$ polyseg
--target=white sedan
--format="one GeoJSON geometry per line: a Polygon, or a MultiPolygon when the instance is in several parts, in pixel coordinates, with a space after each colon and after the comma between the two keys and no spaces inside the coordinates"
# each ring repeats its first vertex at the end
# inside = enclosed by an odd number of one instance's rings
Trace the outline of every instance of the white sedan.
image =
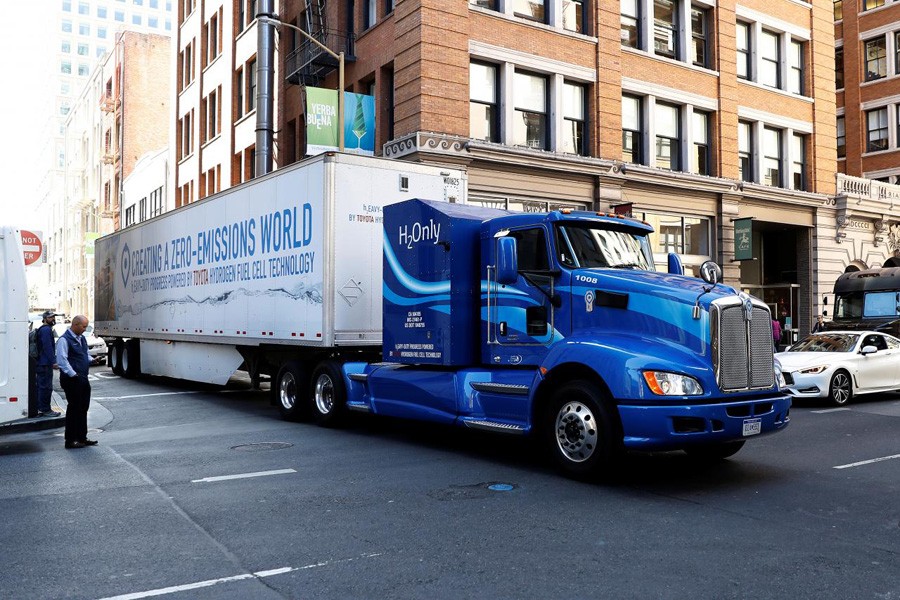
{"type": "Polygon", "coordinates": [[[834,405],[841,406],[847,404],[855,395],[900,389],[900,339],[874,331],[829,331],[810,335],[792,346],[786,351],[775,355],[780,365],[788,392],[797,398],[828,398],[834,405]]]}

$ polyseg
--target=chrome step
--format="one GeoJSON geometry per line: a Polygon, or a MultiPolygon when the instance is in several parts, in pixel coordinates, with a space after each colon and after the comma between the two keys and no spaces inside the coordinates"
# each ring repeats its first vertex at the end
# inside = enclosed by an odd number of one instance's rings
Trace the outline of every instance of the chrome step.
{"type": "Polygon", "coordinates": [[[471,382],[470,385],[475,391],[514,395],[523,395],[527,396],[530,392],[530,386],[522,384],[507,384],[488,382],[471,382]]]}
{"type": "Polygon", "coordinates": [[[507,423],[484,420],[462,420],[463,424],[469,428],[521,435],[526,433],[525,428],[521,426],[507,423]]]}
{"type": "Polygon", "coordinates": [[[348,378],[353,381],[366,382],[368,377],[368,375],[364,373],[348,373],[348,378]]]}
{"type": "Polygon", "coordinates": [[[347,403],[346,406],[348,410],[357,412],[370,413],[372,408],[366,404],[355,404],[347,403]]]}

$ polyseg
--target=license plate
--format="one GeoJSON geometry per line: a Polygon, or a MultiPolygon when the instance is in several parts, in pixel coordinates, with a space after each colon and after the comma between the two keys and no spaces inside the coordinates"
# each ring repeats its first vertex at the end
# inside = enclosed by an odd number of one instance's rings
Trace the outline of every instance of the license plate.
{"type": "Polygon", "coordinates": [[[743,436],[749,436],[756,435],[761,433],[761,418],[755,418],[753,419],[747,419],[743,421],[743,436]]]}

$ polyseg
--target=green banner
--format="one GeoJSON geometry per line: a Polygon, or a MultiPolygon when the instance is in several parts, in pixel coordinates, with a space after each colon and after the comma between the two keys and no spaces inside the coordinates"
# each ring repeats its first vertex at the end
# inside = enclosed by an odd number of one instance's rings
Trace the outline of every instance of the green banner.
{"type": "Polygon", "coordinates": [[[93,256],[94,254],[95,241],[100,237],[100,234],[95,232],[87,232],[83,235],[85,236],[85,256],[93,256]]]}
{"type": "Polygon", "coordinates": [[[311,155],[337,150],[338,146],[338,114],[337,109],[338,99],[337,90],[333,90],[311,87],[306,87],[307,153],[311,155]]]}
{"type": "Polygon", "coordinates": [[[733,220],[734,228],[734,259],[739,261],[746,260],[750,260],[753,258],[752,235],[752,217],[733,220]]]}

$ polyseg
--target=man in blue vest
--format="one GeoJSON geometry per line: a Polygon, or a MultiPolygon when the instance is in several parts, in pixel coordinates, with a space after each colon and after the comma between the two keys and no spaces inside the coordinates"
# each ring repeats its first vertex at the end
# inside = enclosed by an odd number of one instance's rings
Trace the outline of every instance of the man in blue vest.
{"type": "Polygon", "coordinates": [[[39,352],[36,358],[36,373],[38,416],[43,417],[49,416],[57,417],[61,414],[53,410],[51,405],[53,374],[53,370],[57,367],[55,355],[53,327],[55,323],[56,312],[47,311],[42,314],[42,324],[37,330],[39,352]]]}
{"type": "Polygon", "coordinates": [[[56,341],[56,358],[60,373],[60,383],[65,393],[68,405],[66,412],[65,439],[65,448],[70,449],[96,445],[97,441],[87,439],[87,414],[90,402],[91,387],[87,377],[91,360],[86,341],[82,335],[88,325],[88,318],[80,314],[73,318],[69,329],[56,341]]]}

